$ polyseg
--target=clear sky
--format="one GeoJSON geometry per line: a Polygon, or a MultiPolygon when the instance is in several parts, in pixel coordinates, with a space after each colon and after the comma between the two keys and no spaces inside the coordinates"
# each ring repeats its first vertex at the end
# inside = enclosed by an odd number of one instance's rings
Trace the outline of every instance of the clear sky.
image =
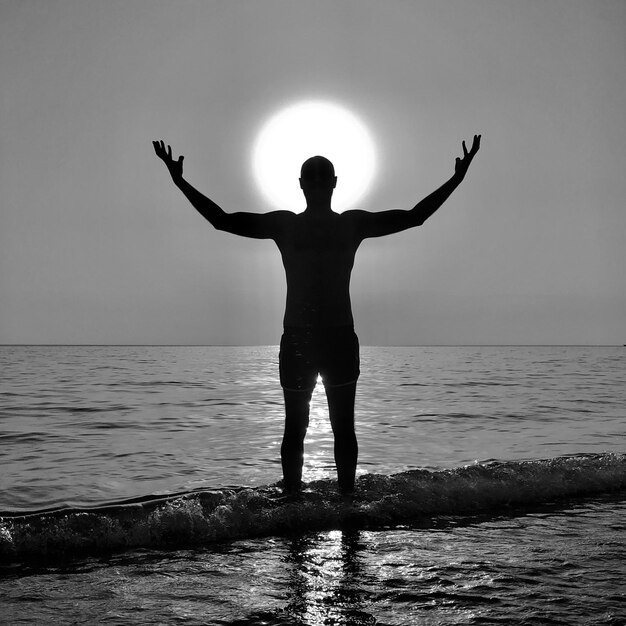
{"type": "Polygon", "coordinates": [[[275,344],[280,338],[285,289],[279,254],[272,242],[243,239],[213,230],[184,199],[154,155],[151,140],[163,138],[185,157],[185,178],[227,210],[272,211],[252,177],[251,148],[263,123],[282,107],[306,99],[330,100],[354,111],[370,130],[378,153],[378,175],[358,207],[373,210],[410,207],[450,177],[462,141],[482,132],[482,147],[462,185],[423,227],[363,244],[357,256],[351,287],[356,328],[363,344],[626,344],[626,3],[621,0],[43,0],[0,0],[0,343],[275,344]]]}

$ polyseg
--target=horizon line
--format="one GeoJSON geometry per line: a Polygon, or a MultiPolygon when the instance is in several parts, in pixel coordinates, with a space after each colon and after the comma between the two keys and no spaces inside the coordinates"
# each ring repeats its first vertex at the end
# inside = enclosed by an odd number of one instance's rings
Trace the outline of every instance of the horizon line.
{"type": "MultiPolygon", "coordinates": [[[[255,347],[278,346],[278,343],[238,344],[229,343],[225,344],[202,344],[184,343],[178,344],[136,343],[0,343],[0,347],[255,347]]],[[[434,344],[359,344],[363,347],[626,347],[626,344],[610,343],[599,344],[593,343],[572,344],[558,343],[553,344],[547,343],[446,343],[438,343],[434,344]]]]}

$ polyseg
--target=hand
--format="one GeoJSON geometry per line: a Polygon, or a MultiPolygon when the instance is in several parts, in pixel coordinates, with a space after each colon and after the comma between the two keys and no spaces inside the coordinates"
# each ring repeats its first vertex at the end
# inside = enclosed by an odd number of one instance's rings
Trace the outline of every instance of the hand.
{"type": "Polygon", "coordinates": [[[170,174],[174,180],[182,178],[183,170],[183,162],[184,156],[180,156],[176,162],[173,158],[171,146],[168,145],[166,150],[164,142],[162,141],[152,141],[157,156],[162,159],[167,167],[170,174]]]}
{"type": "Polygon", "coordinates": [[[480,147],[481,135],[474,135],[472,147],[468,153],[465,142],[465,141],[462,142],[463,152],[464,153],[463,158],[457,158],[455,165],[455,174],[463,179],[468,169],[470,164],[480,147]]]}

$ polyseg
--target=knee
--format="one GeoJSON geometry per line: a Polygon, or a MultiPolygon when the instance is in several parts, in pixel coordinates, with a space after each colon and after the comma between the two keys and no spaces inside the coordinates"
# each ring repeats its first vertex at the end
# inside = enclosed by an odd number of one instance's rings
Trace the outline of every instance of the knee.
{"type": "Polygon", "coordinates": [[[335,437],[344,438],[355,437],[355,432],[354,413],[349,411],[343,412],[344,411],[330,410],[329,415],[332,429],[335,437]]]}
{"type": "Polygon", "coordinates": [[[303,441],[306,435],[308,427],[308,416],[307,418],[295,421],[287,421],[285,425],[284,436],[284,440],[295,441],[303,441]]]}
{"type": "Polygon", "coordinates": [[[353,425],[337,425],[333,427],[333,432],[335,440],[338,444],[350,444],[356,441],[356,436],[355,431],[353,425]]]}

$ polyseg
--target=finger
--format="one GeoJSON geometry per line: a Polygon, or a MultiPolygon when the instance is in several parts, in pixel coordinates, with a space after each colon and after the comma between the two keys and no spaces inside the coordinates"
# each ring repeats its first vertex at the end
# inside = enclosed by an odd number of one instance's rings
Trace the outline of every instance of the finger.
{"type": "Polygon", "coordinates": [[[465,141],[463,141],[462,144],[464,156],[467,156],[468,154],[468,152],[466,146],[465,141]]]}
{"type": "Polygon", "coordinates": [[[167,148],[167,154],[168,158],[172,159],[172,150],[170,145],[168,145],[167,148]]]}
{"type": "Polygon", "coordinates": [[[479,135],[475,135],[473,141],[472,152],[475,154],[478,150],[480,146],[480,142],[481,136],[479,135]]]}
{"type": "Polygon", "coordinates": [[[178,163],[182,165],[182,164],[184,157],[185,156],[181,155],[180,156],[178,160],[178,163]]]}

